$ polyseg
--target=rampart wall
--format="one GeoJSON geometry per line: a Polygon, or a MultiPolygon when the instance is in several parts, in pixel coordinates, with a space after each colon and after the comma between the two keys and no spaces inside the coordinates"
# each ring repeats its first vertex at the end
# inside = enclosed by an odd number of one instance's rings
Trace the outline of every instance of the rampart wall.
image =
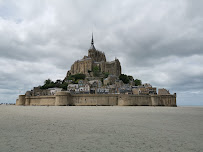
{"type": "Polygon", "coordinates": [[[90,106],[177,106],[176,103],[176,94],[172,95],[136,95],[106,94],[72,94],[65,92],[59,92],[54,96],[31,96],[19,95],[19,99],[16,100],[16,105],[20,105],[33,106],[33,105],[38,106],[90,106]]]}

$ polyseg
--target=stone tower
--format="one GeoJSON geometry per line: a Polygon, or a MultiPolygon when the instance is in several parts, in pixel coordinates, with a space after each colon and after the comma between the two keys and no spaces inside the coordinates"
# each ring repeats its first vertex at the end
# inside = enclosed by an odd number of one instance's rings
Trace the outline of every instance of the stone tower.
{"type": "Polygon", "coordinates": [[[88,56],[85,56],[80,60],[75,61],[73,65],[71,66],[71,70],[67,72],[67,77],[70,75],[80,74],[84,74],[88,76],[90,71],[93,71],[93,67],[97,66],[98,67],[99,67],[101,75],[103,73],[108,73],[112,75],[119,76],[120,76],[121,72],[121,67],[120,63],[118,59],[113,60],[115,61],[108,62],[106,61],[106,57],[104,53],[104,52],[99,51],[95,48],[94,43],[93,35],[92,33],[91,44],[91,45],[88,51],[88,56]]]}
{"type": "Polygon", "coordinates": [[[106,57],[104,53],[100,51],[96,50],[95,45],[94,47],[94,42],[93,35],[92,33],[92,37],[90,49],[88,51],[88,57],[92,59],[94,62],[101,62],[102,61],[106,62],[106,57]]]}

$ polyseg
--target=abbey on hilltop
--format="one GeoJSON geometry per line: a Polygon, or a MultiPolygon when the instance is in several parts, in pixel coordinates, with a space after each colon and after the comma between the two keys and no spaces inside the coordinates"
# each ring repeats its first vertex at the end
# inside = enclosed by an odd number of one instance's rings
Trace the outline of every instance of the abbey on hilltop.
{"type": "Polygon", "coordinates": [[[107,73],[110,75],[114,75],[119,77],[121,73],[121,68],[120,61],[117,59],[113,60],[115,61],[108,62],[106,61],[106,57],[104,52],[99,51],[95,48],[94,44],[93,33],[92,35],[91,46],[89,50],[88,51],[88,56],[85,56],[80,60],[75,61],[73,65],[71,66],[71,70],[67,72],[67,76],[71,75],[80,74],[84,74],[88,77],[89,77],[93,76],[93,71],[94,73],[96,69],[97,71],[97,75],[95,76],[100,76],[103,74],[107,73]]]}
{"type": "Polygon", "coordinates": [[[141,80],[132,78],[133,76],[121,74],[121,66],[120,61],[116,59],[110,62],[107,62],[104,52],[99,51],[95,48],[94,44],[93,33],[92,35],[91,46],[88,52],[88,56],[85,56],[80,60],[75,61],[68,72],[63,80],[58,79],[55,82],[50,79],[44,80],[44,85],[36,87],[29,91],[28,91],[23,95],[19,95],[19,97],[16,101],[16,105],[25,105],[58,106],[65,106],[69,105],[74,106],[98,106],[96,105],[105,106],[176,106],[176,94],[170,94],[169,90],[163,89],[158,89],[158,94],[156,87],[154,87],[148,83],[143,84],[141,80]]]}

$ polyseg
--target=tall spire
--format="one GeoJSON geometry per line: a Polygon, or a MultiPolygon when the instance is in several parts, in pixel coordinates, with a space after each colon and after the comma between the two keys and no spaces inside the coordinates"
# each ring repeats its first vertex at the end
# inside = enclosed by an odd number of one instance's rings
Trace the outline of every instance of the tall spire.
{"type": "Polygon", "coordinates": [[[92,33],[92,39],[91,44],[94,45],[93,35],[93,31],[92,33]]]}
{"type": "Polygon", "coordinates": [[[92,50],[96,50],[94,46],[94,44],[93,33],[92,31],[92,36],[91,45],[90,49],[92,50]]]}

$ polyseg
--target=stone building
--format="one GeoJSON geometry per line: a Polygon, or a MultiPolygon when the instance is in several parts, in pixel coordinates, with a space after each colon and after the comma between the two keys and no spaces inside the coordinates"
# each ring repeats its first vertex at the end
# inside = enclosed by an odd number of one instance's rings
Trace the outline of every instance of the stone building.
{"type": "Polygon", "coordinates": [[[91,76],[90,74],[93,70],[94,67],[97,66],[99,70],[100,74],[105,73],[107,73],[111,75],[120,76],[121,72],[121,68],[120,61],[117,59],[113,60],[115,61],[107,62],[106,59],[105,53],[97,50],[94,45],[93,34],[92,36],[91,46],[90,49],[88,51],[88,56],[85,56],[80,60],[75,61],[73,65],[71,67],[70,71],[67,72],[67,77],[70,75],[80,74],[84,74],[87,76],[91,76]]]}
{"type": "Polygon", "coordinates": [[[51,90],[45,89],[40,89],[40,87],[34,87],[33,90],[29,91],[28,91],[25,93],[27,97],[28,96],[43,96],[52,95],[50,91],[51,90]]]}
{"type": "Polygon", "coordinates": [[[160,89],[158,89],[158,94],[161,95],[169,95],[170,94],[169,90],[167,90],[164,88],[160,89]]]}
{"type": "Polygon", "coordinates": [[[152,85],[148,83],[145,83],[145,84],[138,86],[133,86],[132,89],[133,94],[138,95],[153,95],[157,94],[157,90],[156,92],[157,88],[156,87],[152,87],[152,85]]]}
{"type": "Polygon", "coordinates": [[[104,85],[108,85],[115,84],[115,83],[118,79],[118,77],[114,75],[108,75],[108,77],[107,78],[103,80],[104,85]]]}

